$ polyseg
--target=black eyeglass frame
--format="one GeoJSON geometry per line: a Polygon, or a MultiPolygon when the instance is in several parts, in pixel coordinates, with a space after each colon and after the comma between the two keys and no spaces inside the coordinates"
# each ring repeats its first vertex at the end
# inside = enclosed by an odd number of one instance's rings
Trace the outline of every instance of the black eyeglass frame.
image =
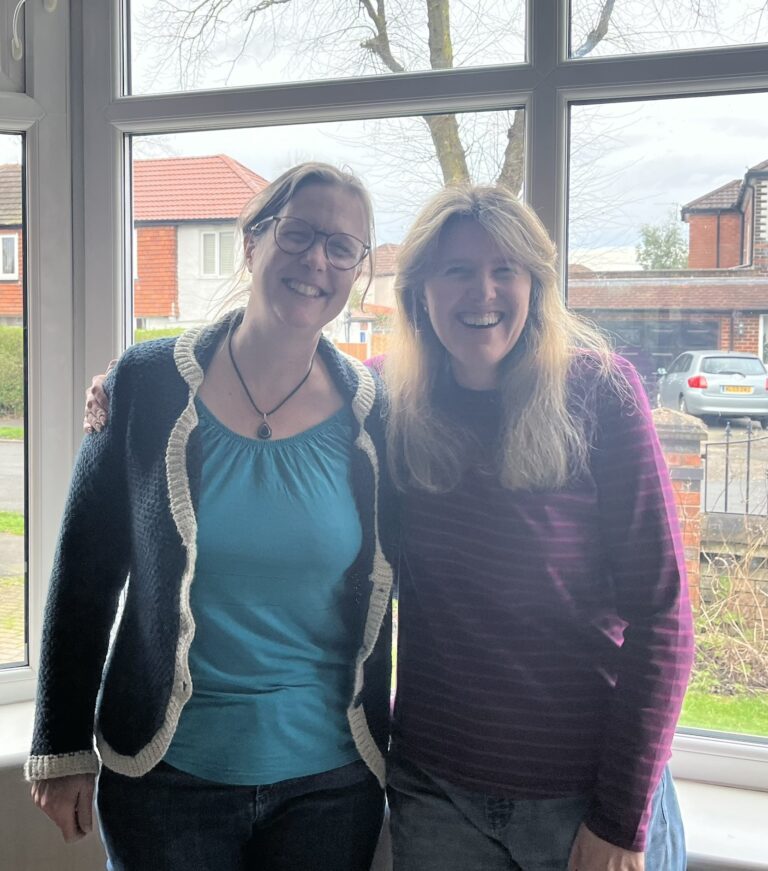
{"type": "Polygon", "coordinates": [[[318,236],[324,237],[323,248],[324,254],[329,264],[339,271],[347,271],[360,265],[370,252],[371,246],[352,234],[339,232],[329,234],[316,229],[308,222],[303,219],[292,216],[283,216],[275,215],[260,220],[247,228],[248,233],[255,234],[260,233],[268,223],[273,222],[274,228],[273,233],[275,243],[280,250],[289,254],[302,254],[311,249],[318,236]],[[313,234],[311,240],[308,245],[300,250],[287,250],[280,245],[277,232],[279,223],[284,220],[298,221],[310,228],[313,234]],[[328,241],[335,236],[343,236],[351,238],[362,246],[362,253],[357,261],[352,266],[338,266],[331,258],[328,253],[328,241]]]}

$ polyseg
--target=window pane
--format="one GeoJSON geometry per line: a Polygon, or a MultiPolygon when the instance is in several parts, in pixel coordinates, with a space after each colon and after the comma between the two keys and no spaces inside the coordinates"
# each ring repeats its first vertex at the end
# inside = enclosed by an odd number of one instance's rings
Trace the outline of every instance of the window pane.
{"type": "Polygon", "coordinates": [[[206,0],[131,0],[130,7],[130,93],[141,94],[274,83],[521,62],[525,51],[525,0],[485,0],[470,4],[454,0],[409,0],[387,5],[385,16],[379,17],[373,4],[339,3],[334,0],[272,0],[256,4],[250,0],[234,0],[224,3],[206,0]]]}
{"type": "Polygon", "coordinates": [[[15,236],[2,236],[2,277],[15,277],[16,273],[16,250],[17,240],[15,236]]]}
{"type": "Polygon", "coordinates": [[[765,360],[768,322],[768,141],[757,119],[768,117],[768,93],[572,106],[569,204],[568,305],[597,322],[610,335],[618,351],[633,362],[644,379],[658,429],[673,476],[695,614],[697,658],[681,721],[682,726],[768,737],[768,383],[761,359],[765,360]]]}
{"type": "Polygon", "coordinates": [[[219,271],[221,275],[231,275],[234,270],[234,233],[230,232],[222,232],[219,236],[219,271]]]}
{"type": "Polygon", "coordinates": [[[760,43],[768,41],[768,14],[763,0],[740,0],[736,2],[721,2],[717,0],[618,0],[614,3],[606,3],[601,0],[571,0],[571,57],[600,56],[675,51],[760,43]]]}
{"type": "Polygon", "coordinates": [[[215,275],[217,271],[216,268],[216,235],[213,233],[206,233],[202,235],[203,247],[203,259],[202,272],[206,275],[215,275]]]}
{"type": "Polygon", "coordinates": [[[143,157],[158,152],[155,137],[132,137],[134,196],[133,206],[137,240],[138,274],[134,281],[134,312],[137,341],[208,321],[220,313],[222,304],[238,290],[242,255],[241,241],[235,234],[235,221],[246,203],[289,166],[305,160],[321,160],[356,171],[372,193],[377,229],[376,272],[366,300],[367,314],[360,310],[359,291],[350,299],[350,318],[328,325],[328,335],[355,343],[367,358],[373,345],[382,353],[394,301],[392,289],[394,255],[420,204],[449,178],[466,177],[482,183],[503,179],[518,191],[523,187],[523,111],[507,111],[361,121],[162,135],[164,152],[177,155],[160,159],[143,157]],[[218,238],[219,261],[216,275],[215,244],[218,238]],[[295,151],[295,142],[304,144],[300,152],[295,151]],[[377,306],[374,319],[368,306],[377,306]]]}
{"type": "Polygon", "coordinates": [[[25,557],[25,309],[26,304],[20,246],[17,252],[23,234],[22,139],[21,135],[1,134],[0,139],[0,235],[2,239],[2,274],[0,278],[0,669],[27,664],[27,635],[25,557]]]}

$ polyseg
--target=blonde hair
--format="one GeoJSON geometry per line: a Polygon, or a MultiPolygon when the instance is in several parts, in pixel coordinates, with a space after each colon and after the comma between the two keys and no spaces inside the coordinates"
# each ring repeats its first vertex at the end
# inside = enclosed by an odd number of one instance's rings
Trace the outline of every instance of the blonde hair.
{"type": "Polygon", "coordinates": [[[498,248],[531,272],[532,284],[527,322],[513,350],[501,364],[501,398],[503,415],[496,472],[505,488],[535,490],[562,487],[586,468],[590,438],[582,415],[575,416],[568,404],[567,376],[574,352],[586,352],[597,374],[622,381],[607,342],[595,326],[567,309],[559,288],[555,247],[534,211],[503,187],[460,185],[447,187],[432,198],[421,211],[399,251],[395,285],[397,308],[393,346],[384,366],[389,392],[388,448],[394,481],[402,489],[409,485],[435,492],[446,492],[457,485],[464,468],[468,435],[435,407],[434,394],[438,379],[446,364],[447,353],[432,327],[423,306],[425,280],[431,271],[442,232],[448,223],[461,218],[477,221],[498,248]]]}
{"type": "MultiPolygon", "coordinates": [[[[221,308],[225,310],[249,295],[250,287],[244,287],[248,279],[246,259],[249,239],[265,232],[266,226],[255,232],[254,227],[260,222],[279,214],[296,193],[302,188],[311,184],[321,184],[339,187],[357,197],[363,208],[365,224],[368,238],[361,240],[369,246],[368,258],[372,261],[375,247],[375,234],[372,202],[369,193],[358,177],[350,169],[339,169],[330,164],[319,162],[304,162],[287,170],[252,198],[243,209],[238,218],[236,227],[242,238],[242,259],[235,273],[232,292],[228,293],[221,308]]],[[[368,285],[374,273],[374,265],[371,261],[368,271],[368,285]]]]}

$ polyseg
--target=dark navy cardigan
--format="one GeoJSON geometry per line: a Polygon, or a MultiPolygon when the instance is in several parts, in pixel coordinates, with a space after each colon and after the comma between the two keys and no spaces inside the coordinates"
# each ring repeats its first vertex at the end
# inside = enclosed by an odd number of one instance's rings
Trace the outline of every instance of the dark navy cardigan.
{"type": "MultiPolygon", "coordinates": [[[[126,776],[142,776],[161,760],[173,736],[181,710],[193,691],[186,657],[195,629],[188,598],[196,557],[196,517],[202,456],[194,400],[205,370],[236,312],[211,326],[192,330],[177,339],[162,339],[130,347],[105,385],[110,393],[110,426],[84,439],[74,469],[45,611],[35,724],[31,753],[24,770],[28,780],[98,771],[93,737],[103,764],[126,776]],[[120,609],[114,642],[109,648],[110,632],[120,609]]],[[[356,424],[352,458],[353,489],[363,532],[361,551],[348,572],[352,621],[359,638],[348,717],[353,738],[364,761],[383,785],[388,728],[391,666],[391,590],[395,519],[394,493],[386,475],[381,385],[378,376],[322,339],[317,350],[340,392],[350,403],[356,424]]]]}

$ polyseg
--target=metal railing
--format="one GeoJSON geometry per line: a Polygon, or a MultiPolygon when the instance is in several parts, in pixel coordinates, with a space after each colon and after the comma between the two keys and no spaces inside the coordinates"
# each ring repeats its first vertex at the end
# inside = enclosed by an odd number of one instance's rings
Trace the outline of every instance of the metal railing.
{"type": "Polygon", "coordinates": [[[704,472],[703,479],[703,508],[704,512],[768,515],[768,434],[755,435],[755,431],[762,434],[762,429],[755,429],[751,420],[747,426],[747,437],[743,439],[734,439],[729,420],[725,429],[725,440],[718,442],[707,442],[703,449],[704,472]]]}

